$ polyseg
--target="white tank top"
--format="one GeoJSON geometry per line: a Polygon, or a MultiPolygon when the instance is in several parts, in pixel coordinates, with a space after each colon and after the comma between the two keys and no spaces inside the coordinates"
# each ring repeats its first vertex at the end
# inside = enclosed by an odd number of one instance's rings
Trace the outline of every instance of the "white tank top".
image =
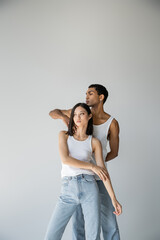
{"type": "MultiPolygon", "coordinates": [[[[69,153],[70,156],[76,159],[87,162],[91,162],[93,158],[92,157],[92,147],[91,143],[92,137],[90,134],[87,139],[83,141],[76,140],[73,136],[68,136],[67,142],[69,153]]],[[[91,170],[87,170],[79,168],[72,167],[63,163],[62,164],[61,177],[68,176],[75,176],[81,174],[85,174],[94,175],[94,174],[91,170]]]]}
{"type": "MultiPolygon", "coordinates": [[[[107,138],[110,125],[113,119],[113,118],[111,115],[110,117],[107,121],[102,124],[98,125],[93,125],[93,136],[101,141],[102,147],[103,158],[105,161],[106,155],[107,157],[107,152],[108,142],[107,138]]],[[[95,158],[93,153],[93,159],[94,163],[96,163],[95,158]]],[[[100,180],[98,176],[96,174],[96,179],[100,180]]]]}

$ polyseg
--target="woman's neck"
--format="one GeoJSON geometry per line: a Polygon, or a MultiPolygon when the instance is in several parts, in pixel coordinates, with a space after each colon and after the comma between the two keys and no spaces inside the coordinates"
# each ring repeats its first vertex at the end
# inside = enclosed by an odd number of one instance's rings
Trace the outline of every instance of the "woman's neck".
{"type": "Polygon", "coordinates": [[[80,140],[83,140],[87,138],[88,136],[86,133],[86,127],[77,127],[75,134],[74,132],[74,137],[80,140]]]}

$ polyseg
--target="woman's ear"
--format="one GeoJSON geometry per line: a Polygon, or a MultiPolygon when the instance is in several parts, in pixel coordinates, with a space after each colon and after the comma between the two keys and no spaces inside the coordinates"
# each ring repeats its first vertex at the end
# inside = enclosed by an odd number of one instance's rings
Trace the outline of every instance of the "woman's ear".
{"type": "Polygon", "coordinates": [[[93,118],[92,117],[92,113],[90,114],[89,115],[89,119],[93,118]]]}

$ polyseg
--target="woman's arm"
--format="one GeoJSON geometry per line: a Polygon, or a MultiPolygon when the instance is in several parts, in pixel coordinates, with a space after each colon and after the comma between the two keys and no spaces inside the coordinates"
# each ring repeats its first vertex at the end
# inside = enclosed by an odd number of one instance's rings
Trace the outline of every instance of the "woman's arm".
{"type": "Polygon", "coordinates": [[[122,211],[122,207],[117,200],[113,189],[109,174],[104,163],[102,153],[102,149],[101,142],[97,139],[96,138],[92,138],[92,148],[95,155],[95,158],[97,165],[105,169],[107,173],[107,179],[105,180],[103,180],[104,185],[107,190],[112,201],[113,207],[114,205],[115,210],[114,214],[119,215],[120,215],[122,211]]]}
{"type": "Polygon", "coordinates": [[[67,136],[66,131],[61,131],[59,134],[59,151],[62,162],[65,164],[73,167],[80,168],[84,169],[91,170],[97,174],[100,178],[101,180],[106,179],[107,172],[106,171],[103,167],[99,167],[93,164],[93,163],[81,161],[70,156],[69,157],[69,153],[67,144],[68,134],[67,136]]]}

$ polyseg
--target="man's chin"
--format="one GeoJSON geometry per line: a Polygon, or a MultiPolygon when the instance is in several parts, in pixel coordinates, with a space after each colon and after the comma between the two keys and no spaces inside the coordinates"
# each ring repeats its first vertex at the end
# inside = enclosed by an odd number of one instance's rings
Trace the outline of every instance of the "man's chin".
{"type": "Polygon", "coordinates": [[[92,105],[88,102],[85,103],[90,107],[92,105]]]}
{"type": "Polygon", "coordinates": [[[85,103],[90,107],[92,107],[92,104],[88,103],[85,103]]]}

